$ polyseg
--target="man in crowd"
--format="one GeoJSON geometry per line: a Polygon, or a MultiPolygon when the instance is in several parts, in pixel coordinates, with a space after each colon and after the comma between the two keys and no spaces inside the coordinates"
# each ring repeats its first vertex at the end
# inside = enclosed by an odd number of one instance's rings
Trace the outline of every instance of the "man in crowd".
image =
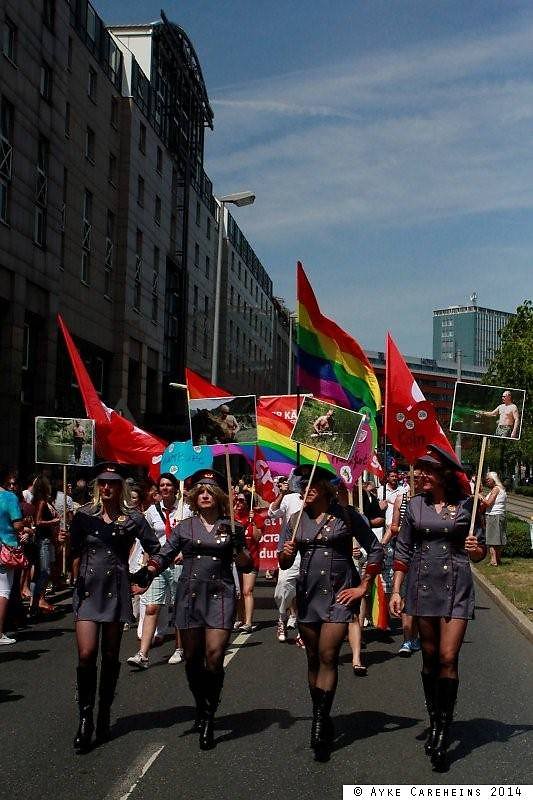
{"type": "Polygon", "coordinates": [[[477,413],[482,416],[498,417],[498,422],[496,428],[495,435],[499,437],[512,438],[518,438],[520,426],[520,415],[517,406],[512,400],[511,391],[507,390],[502,393],[502,403],[496,407],[493,411],[478,411],[477,413]]]}

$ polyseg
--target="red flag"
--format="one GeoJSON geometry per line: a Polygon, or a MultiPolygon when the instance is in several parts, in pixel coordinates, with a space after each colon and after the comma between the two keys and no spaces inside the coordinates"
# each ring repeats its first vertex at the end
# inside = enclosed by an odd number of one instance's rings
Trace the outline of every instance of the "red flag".
{"type": "Polygon", "coordinates": [[[370,459],[368,463],[368,471],[377,476],[381,483],[383,482],[384,476],[384,472],[383,468],[380,463],[375,450],[371,455],[370,459]]]}
{"type": "Polygon", "coordinates": [[[168,443],[141,429],[104,404],[98,395],[76,346],[60,314],[56,317],[64,338],[88,417],[95,419],[96,444],[98,456],[118,463],[145,466],[153,477],[157,477],[159,470],[158,464],[168,443]]]}
{"type": "Polygon", "coordinates": [[[256,492],[264,501],[270,503],[274,501],[279,494],[279,490],[273,479],[269,465],[260,447],[256,446],[255,450],[254,469],[254,484],[256,492]]]}
{"type": "Polygon", "coordinates": [[[414,378],[390,334],[388,332],[386,347],[386,388],[385,411],[385,432],[392,445],[411,463],[426,452],[427,444],[436,444],[452,454],[453,450],[437,419],[433,404],[426,400],[418,384],[414,378]]]}
{"type": "Polygon", "coordinates": [[[186,381],[190,399],[213,398],[231,396],[231,394],[225,390],[211,383],[192,370],[186,368],[186,381]]]}

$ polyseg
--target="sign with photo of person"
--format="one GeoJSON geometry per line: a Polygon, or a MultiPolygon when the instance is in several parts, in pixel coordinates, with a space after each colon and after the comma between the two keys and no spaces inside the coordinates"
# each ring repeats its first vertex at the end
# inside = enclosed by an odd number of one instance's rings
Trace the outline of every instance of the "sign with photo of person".
{"type": "Polygon", "coordinates": [[[52,464],[67,466],[85,466],[89,467],[94,465],[95,438],[94,433],[94,419],[51,417],[39,416],[35,418],[35,463],[52,464]]]}
{"type": "Polygon", "coordinates": [[[229,396],[218,398],[202,398],[190,400],[189,405],[192,444],[196,446],[226,444],[254,444],[257,440],[257,424],[256,401],[255,394],[245,396],[229,396]]]}
{"type": "Polygon", "coordinates": [[[312,397],[306,397],[303,402],[294,428],[291,435],[291,439],[325,453],[347,461],[350,457],[359,433],[361,426],[365,419],[364,415],[312,397]]]}
{"type": "Polygon", "coordinates": [[[450,426],[450,432],[461,433],[516,440],[520,439],[525,397],[525,390],[506,387],[457,382],[455,387],[450,426]]]}

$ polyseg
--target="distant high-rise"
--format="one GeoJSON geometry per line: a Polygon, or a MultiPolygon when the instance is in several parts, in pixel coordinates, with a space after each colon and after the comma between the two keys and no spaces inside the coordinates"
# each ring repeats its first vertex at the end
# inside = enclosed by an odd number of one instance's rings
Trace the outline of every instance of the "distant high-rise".
{"type": "Polygon", "coordinates": [[[454,305],[444,309],[434,310],[433,315],[433,358],[437,360],[448,360],[455,361],[457,352],[461,351],[463,364],[486,367],[500,344],[500,333],[513,314],[506,312],[477,306],[477,293],[471,294],[470,305],[454,305]]]}

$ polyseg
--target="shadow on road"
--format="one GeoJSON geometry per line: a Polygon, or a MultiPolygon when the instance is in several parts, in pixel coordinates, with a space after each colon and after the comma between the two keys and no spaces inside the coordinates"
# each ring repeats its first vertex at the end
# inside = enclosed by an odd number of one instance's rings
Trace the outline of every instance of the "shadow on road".
{"type": "Polygon", "coordinates": [[[452,748],[450,752],[450,763],[461,760],[480,747],[493,742],[507,742],[513,738],[527,733],[533,730],[533,725],[521,724],[508,724],[497,720],[484,718],[477,718],[469,720],[456,721],[451,728],[452,748]]]}
{"type": "Polygon", "coordinates": [[[420,719],[416,718],[393,715],[377,711],[361,711],[356,713],[338,715],[333,718],[336,734],[333,750],[338,750],[348,746],[359,739],[366,739],[384,733],[391,733],[399,730],[413,727],[419,724],[420,719]]]}
{"type": "Polygon", "coordinates": [[[167,709],[150,712],[144,712],[127,716],[119,717],[112,728],[112,738],[118,738],[134,731],[168,728],[174,725],[194,720],[195,716],[195,709],[190,706],[176,706],[167,709]]]}
{"type": "Polygon", "coordinates": [[[25,652],[17,651],[11,651],[8,653],[0,653],[0,663],[5,663],[13,661],[31,661],[39,658],[43,654],[51,652],[47,650],[33,650],[25,652]]]}
{"type": "Polygon", "coordinates": [[[230,731],[217,737],[217,741],[236,739],[256,734],[276,725],[282,730],[287,730],[302,718],[293,716],[288,710],[284,709],[259,708],[248,711],[217,717],[214,728],[222,729],[230,731]]]}
{"type": "Polygon", "coordinates": [[[24,698],[24,695],[19,694],[15,694],[12,690],[0,689],[0,704],[6,702],[14,701],[19,700],[24,698]]]}

